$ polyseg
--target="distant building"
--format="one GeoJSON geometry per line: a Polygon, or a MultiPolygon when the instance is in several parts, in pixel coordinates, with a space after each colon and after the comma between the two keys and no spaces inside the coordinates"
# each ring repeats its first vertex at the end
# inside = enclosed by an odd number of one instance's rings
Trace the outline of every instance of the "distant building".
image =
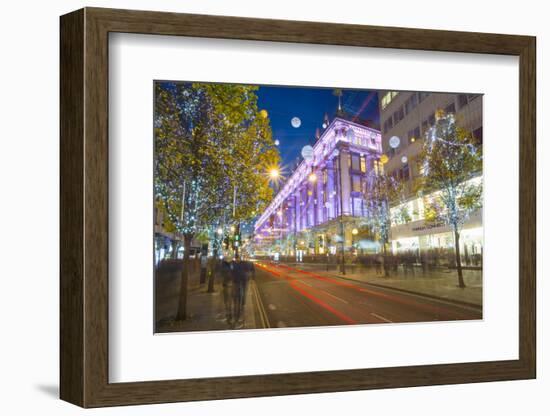
{"type": "Polygon", "coordinates": [[[381,168],[379,160],[382,150],[381,134],[379,130],[340,115],[330,122],[320,135],[314,146],[312,160],[303,160],[286,181],[272,201],[255,223],[255,243],[256,251],[261,254],[270,254],[272,250],[285,255],[305,254],[310,255],[330,253],[350,249],[352,241],[352,229],[366,213],[363,192],[364,184],[368,173],[381,168]]]}
{"type": "MultiPolygon", "coordinates": [[[[454,113],[457,124],[471,133],[482,144],[482,96],[475,94],[458,94],[414,92],[379,91],[380,123],[382,131],[383,152],[390,158],[384,167],[386,172],[405,183],[408,196],[407,207],[412,221],[406,224],[392,224],[391,233],[392,252],[415,251],[434,248],[453,248],[453,236],[449,227],[442,224],[425,224],[423,214],[423,200],[415,195],[413,188],[414,181],[420,174],[417,159],[422,149],[425,134],[435,123],[435,112],[440,109],[448,113],[454,113]],[[399,146],[393,149],[389,143],[393,136],[399,138],[399,146]]],[[[470,254],[481,254],[483,240],[481,210],[471,217],[464,227],[461,237],[463,253],[470,254]]],[[[475,180],[482,180],[481,176],[475,180]]]]}

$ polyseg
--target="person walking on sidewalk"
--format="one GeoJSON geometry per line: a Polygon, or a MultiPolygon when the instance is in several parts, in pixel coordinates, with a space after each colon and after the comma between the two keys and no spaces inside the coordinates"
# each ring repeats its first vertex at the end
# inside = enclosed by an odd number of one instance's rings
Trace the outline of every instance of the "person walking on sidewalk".
{"type": "Polygon", "coordinates": [[[377,275],[382,274],[382,269],[384,265],[384,258],[381,254],[377,255],[375,261],[376,269],[376,273],[377,275]]]}
{"type": "Polygon", "coordinates": [[[250,277],[254,274],[254,267],[252,263],[248,261],[243,261],[237,253],[231,265],[233,281],[233,308],[234,328],[237,329],[244,327],[244,312],[246,297],[246,293],[250,277]]]}
{"type": "Polygon", "coordinates": [[[226,321],[229,327],[232,327],[234,323],[233,310],[233,279],[231,267],[232,263],[231,263],[229,258],[224,257],[221,263],[220,268],[220,272],[222,279],[223,294],[225,309],[226,321]]]}

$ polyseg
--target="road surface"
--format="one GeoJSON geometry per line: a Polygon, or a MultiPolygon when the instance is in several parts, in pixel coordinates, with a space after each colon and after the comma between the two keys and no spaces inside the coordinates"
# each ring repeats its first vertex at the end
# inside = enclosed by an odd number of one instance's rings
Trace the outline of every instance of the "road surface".
{"type": "Polygon", "coordinates": [[[482,319],[481,309],[430,298],[372,286],[366,283],[356,282],[299,269],[285,265],[266,262],[256,262],[255,283],[254,287],[257,316],[256,321],[260,327],[295,327],[362,324],[444,321],[482,319]]]}

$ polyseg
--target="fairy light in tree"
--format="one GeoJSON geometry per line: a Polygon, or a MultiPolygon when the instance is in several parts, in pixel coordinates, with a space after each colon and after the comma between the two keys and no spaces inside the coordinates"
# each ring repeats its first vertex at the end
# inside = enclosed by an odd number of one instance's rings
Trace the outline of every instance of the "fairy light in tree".
{"type": "Polygon", "coordinates": [[[425,206],[430,206],[430,217],[426,216],[426,220],[442,222],[452,227],[455,246],[455,262],[460,287],[465,287],[462,270],[460,234],[463,226],[473,212],[477,211],[482,205],[482,180],[480,175],[482,167],[482,158],[481,149],[476,147],[473,136],[463,129],[456,126],[455,116],[439,110],[436,113],[436,123],[427,133],[422,155],[423,165],[422,173],[428,183],[435,189],[432,202],[425,202],[425,206]]]}

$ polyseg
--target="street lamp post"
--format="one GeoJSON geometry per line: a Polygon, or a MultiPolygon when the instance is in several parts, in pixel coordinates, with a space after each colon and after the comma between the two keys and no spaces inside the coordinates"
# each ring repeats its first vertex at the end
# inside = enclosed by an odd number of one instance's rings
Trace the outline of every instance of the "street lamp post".
{"type": "Polygon", "coordinates": [[[283,210],[282,205],[277,212],[279,220],[279,245],[280,255],[282,258],[283,248],[283,210]]]}
{"type": "Polygon", "coordinates": [[[358,229],[357,228],[353,228],[352,231],[352,248],[354,251],[354,255],[357,255],[357,248],[355,246],[355,237],[358,233],[358,229]]]}

